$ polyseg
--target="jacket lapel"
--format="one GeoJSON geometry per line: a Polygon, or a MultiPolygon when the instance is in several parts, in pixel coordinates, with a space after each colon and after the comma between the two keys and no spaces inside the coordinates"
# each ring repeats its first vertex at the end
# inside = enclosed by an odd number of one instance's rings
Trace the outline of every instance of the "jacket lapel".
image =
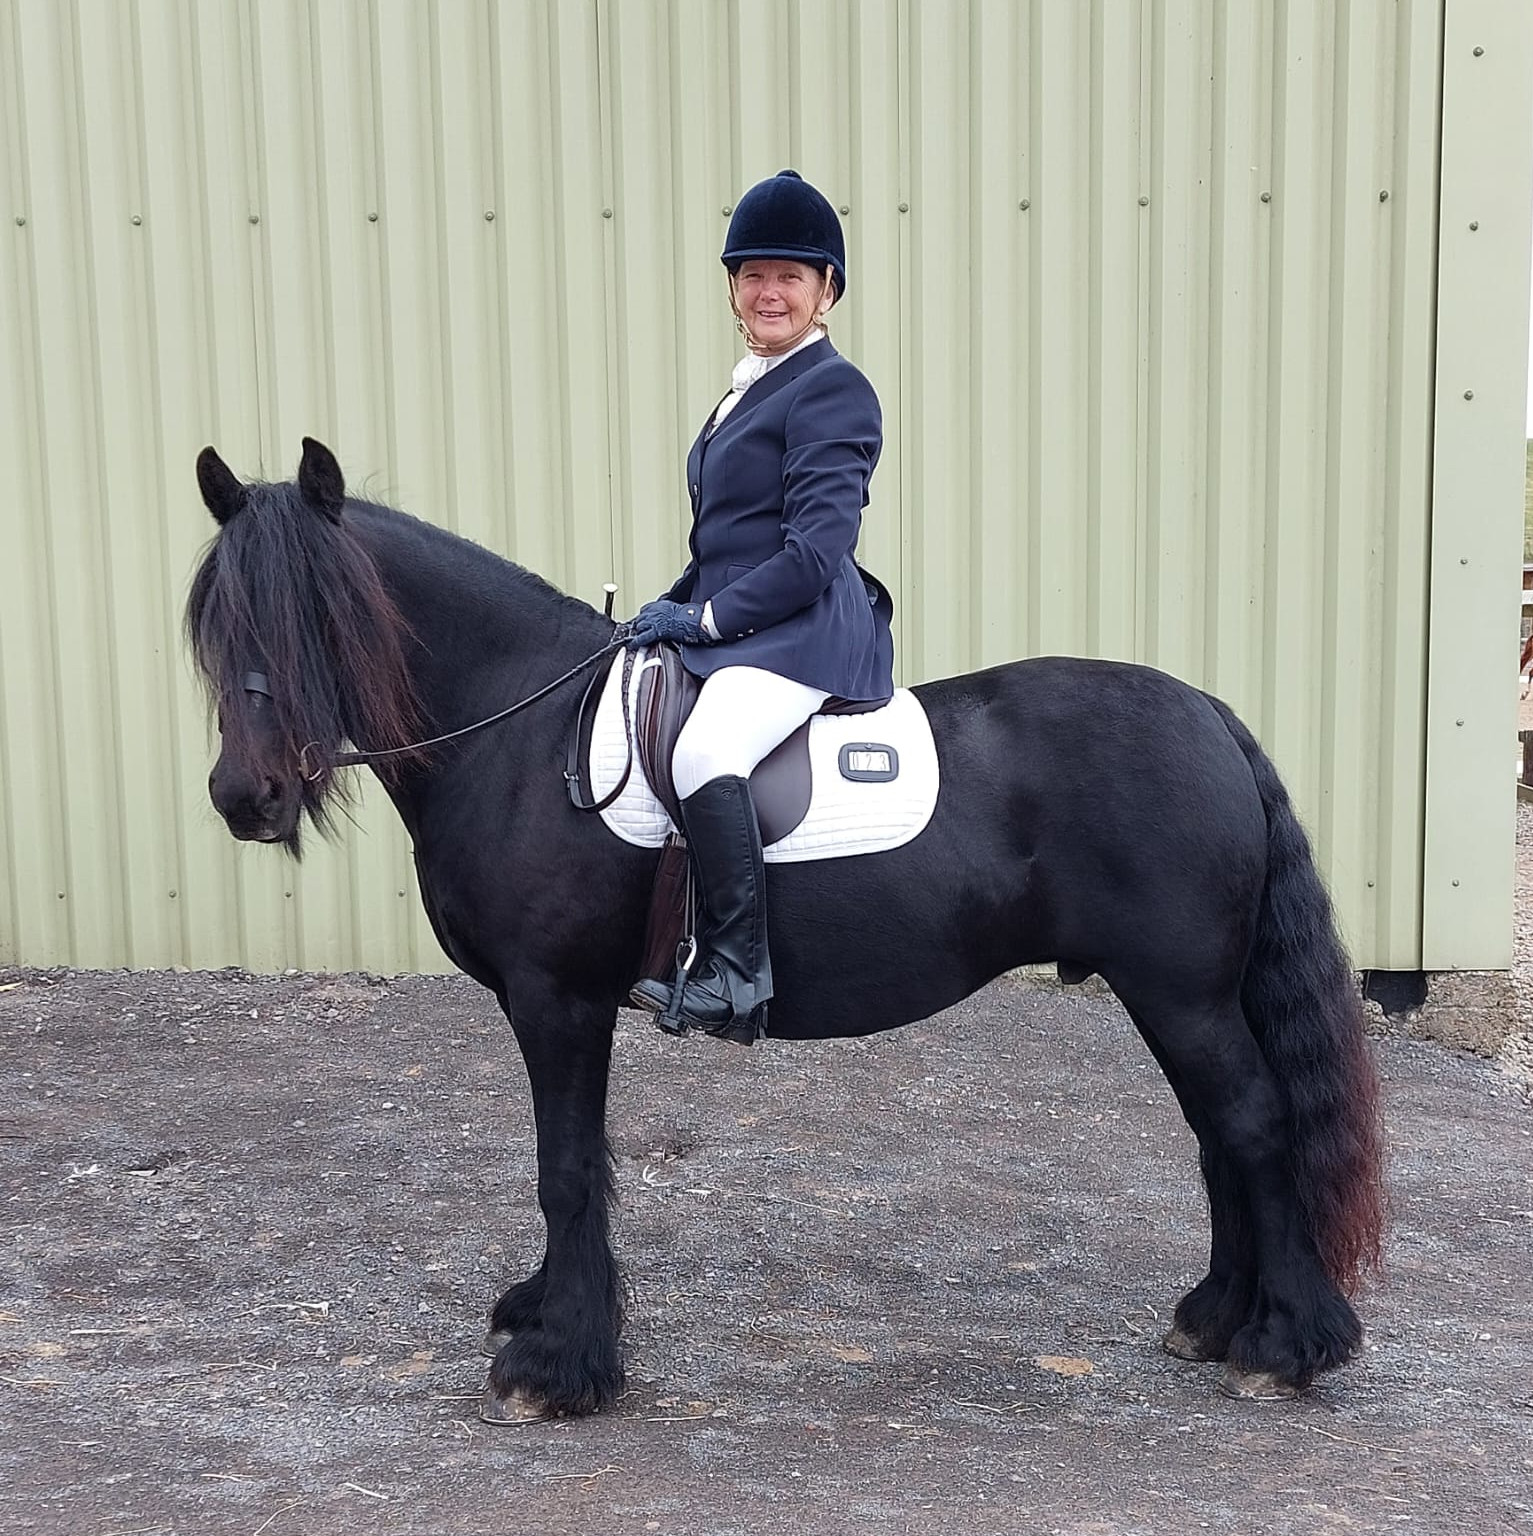
{"type": "MultiPolygon", "coordinates": [[[[773,369],[749,387],[718,429],[719,434],[726,432],[779,390],[817,365],[838,354],[827,337],[797,353],[773,369]]],[[[712,414],[704,426],[701,441],[704,445],[714,434],[710,432],[712,414]]]]}

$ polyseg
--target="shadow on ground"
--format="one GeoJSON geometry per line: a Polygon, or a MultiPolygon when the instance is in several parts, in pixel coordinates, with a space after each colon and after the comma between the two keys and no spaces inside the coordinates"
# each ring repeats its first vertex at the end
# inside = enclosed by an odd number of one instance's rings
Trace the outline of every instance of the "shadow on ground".
{"type": "Polygon", "coordinates": [[[1214,1394],[1218,1368],[1173,1362],[1156,1345],[1174,1299],[1201,1274],[1206,1228],[1192,1142],[1155,1067],[1111,1001],[1008,980],[934,1021],[867,1042],[743,1049],[660,1037],[632,1014],[620,1021],[610,1119],[622,1201],[616,1232],[628,1284],[630,1390],[617,1413],[594,1420],[493,1430],[474,1418],[485,1367],[476,1352],[489,1300],[541,1255],[526,1085],[513,1042],[485,992],[458,980],[0,972],[0,1530],[55,1533],[584,1532],[732,1533],[1509,1531],[1533,1529],[1533,1116],[1520,1090],[1486,1063],[1403,1037],[1376,1041],[1387,1086],[1395,1222],[1387,1283],[1362,1301],[1370,1339],[1363,1359],[1292,1405],[1235,1404],[1214,1394]]]}

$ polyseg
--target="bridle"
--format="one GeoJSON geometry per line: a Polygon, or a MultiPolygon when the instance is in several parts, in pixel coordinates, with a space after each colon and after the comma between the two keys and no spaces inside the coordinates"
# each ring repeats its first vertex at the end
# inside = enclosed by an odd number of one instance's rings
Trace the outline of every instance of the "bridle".
{"type": "MultiPolygon", "coordinates": [[[[505,720],[536,703],[595,664],[627,645],[631,631],[631,624],[619,623],[611,641],[560,676],[514,704],[474,723],[436,737],[400,746],[374,750],[356,750],[337,754],[326,761],[322,760],[318,741],[306,743],[299,753],[299,772],[306,782],[313,783],[335,768],[364,765],[368,763],[437,746],[462,738],[505,720]],[[312,772],[309,765],[311,751],[316,755],[312,772]]],[[[248,694],[273,700],[269,679],[265,673],[251,670],[243,675],[242,688],[248,694]]]]}

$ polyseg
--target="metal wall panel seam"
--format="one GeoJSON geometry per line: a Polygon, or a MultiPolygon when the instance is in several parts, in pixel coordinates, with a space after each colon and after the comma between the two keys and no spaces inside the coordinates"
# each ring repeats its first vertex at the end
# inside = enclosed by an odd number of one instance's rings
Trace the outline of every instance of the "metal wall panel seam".
{"type": "Polygon", "coordinates": [[[628,461],[627,422],[620,391],[621,341],[617,328],[621,309],[618,272],[620,224],[625,212],[620,205],[614,167],[615,162],[613,92],[615,63],[610,53],[614,43],[615,26],[602,20],[607,0],[590,0],[596,59],[597,159],[602,219],[600,241],[603,286],[602,333],[605,360],[606,410],[610,436],[606,478],[605,523],[609,551],[617,548],[618,491],[620,468],[628,461]]]}
{"type": "Polygon", "coordinates": [[[0,358],[0,381],[15,381],[0,397],[0,447],[4,447],[0,528],[11,556],[0,569],[0,711],[1,825],[8,834],[4,845],[6,926],[0,933],[0,953],[11,963],[65,960],[68,956],[66,915],[53,894],[63,878],[65,827],[57,755],[57,687],[53,583],[41,577],[51,559],[44,515],[47,504],[39,386],[40,346],[35,247],[39,210],[32,196],[29,81],[46,91],[46,78],[24,68],[23,16],[7,0],[0,19],[0,116],[6,127],[4,170],[8,187],[4,255],[0,257],[0,316],[13,313],[12,323],[0,327],[0,345],[14,348],[9,369],[0,358]]]}
{"type": "Polygon", "coordinates": [[[1208,151],[1207,66],[1202,62],[1207,34],[1198,9],[1177,8],[1175,19],[1187,29],[1174,35],[1164,6],[1157,13],[1154,41],[1156,107],[1150,192],[1140,193],[1150,228],[1152,302],[1150,312],[1151,384],[1145,428],[1151,457],[1146,511],[1150,543],[1146,575],[1152,640],[1144,660],[1197,683],[1204,677],[1203,536],[1207,497],[1192,470],[1207,459],[1199,446],[1207,437],[1207,389],[1194,360],[1206,354],[1208,282],[1206,252],[1206,155],[1208,151]]]}
{"type": "Polygon", "coordinates": [[[1273,119],[1287,130],[1275,136],[1273,203],[1274,247],[1268,396],[1270,416],[1266,519],[1265,617],[1267,626],[1261,721],[1256,731],[1280,768],[1298,805],[1314,807],[1318,777],[1313,680],[1319,663],[1311,631],[1314,578],[1310,523],[1319,499],[1315,483],[1316,436],[1311,412],[1324,406],[1323,387],[1317,402],[1315,356],[1320,298],[1312,268],[1326,232],[1316,226],[1318,138],[1326,105],[1320,71],[1326,56],[1319,43],[1315,5],[1294,3],[1282,12],[1273,55],[1277,79],[1273,119]]]}
{"type": "MultiPolygon", "coordinates": [[[[180,809],[193,801],[183,756],[170,746],[184,739],[185,694],[180,685],[183,656],[179,619],[185,576],[177,554],[182,546],[177,514],[192,489],[191,453],[171,455],[166,450],[175,432],[185,432],[189,411],[184,403],[170,409],[168,398],[173,389],[186,390],[186,372],[166,356],[184,334],[166,297],[184,298],[187,284],[167,281],[169,253],[187,249],[192,242],[178,243],[174,231],[184,227],[181,189],[188,185],[185,145],[197,142],[182,83],[190,72],[190,17],[185,8],[157,8],[137,14],[137,66],[141,82],[138,118],[142,175],[146,364],[151,381],[146,396],[151,427],[145,476],[156,559],[153,612],[159,628],[158,666],[162,719],[151,735],[161,783],[160,809],[150,833],[165,848],[160,887],[144,895],[150,900],[168,902],[166,943],[148,959],[148,964],[186,963],[189,948],[188,839],[180,809]]],[[[195,494],[185,516],[189,524],[195,494]]]]}
{"type": "Polygon", "coordinates": [[[969,665],[986,666],[1013,658],[1020,650],[1018,630],[1026,593],[1019,593],[1019,549],[1026,541],[1026,434],[1016,431],[1025,379],[1013,365],[1022,331],[1018,248],[1026,227],[1013,182],[1017,143],[1026,131],[1025,60],[1018,60],[1020,28],[1014,6],[982,2],[974,8],[967,63],[970,83],[966,147],[974,176],[966,243],[970,254],[967,455],[973,467],[969,497],[976,526],[976,554],[967,592],[969,665]]]}
{"type": "MultiPolygon", "coordinates": [[[[312,44],[312,11],[304,0],[266,0],[255,13],[253,39],[259,101],[257,155],[263,262],[258,357],[262,360],[272,479],[287,480],[295,475],[302,435],[329,436],[334,407],[329,375],[333,362],[333,312],[330,265],[320,209],[327,190],[316,110],[318,87],[312,44]]],[[[300,969],[333,969],[343,948],[339,934],[350,927],[347,858],[331,857],[284,872],[281,914],[285,952],[300,969]]]]}
{"type": "MultiPolygon", "coordinates": [[[[1136,322],[1134,360],[1135,405],[1133,447],[1134,456],[1133,579],[1134,604],[1133,659],[1143,661],[1149,656],[1152,615],[1148,572],[1151,550],[1148,510],[1150,469],[1150,453],[1147,430],[1150,390],[1151,233],[1150,221],[1137,217],[1136,279],[1136,322]]],[[[1159,0],[1140,0],[1138,38],[1137,144],[1136,182],[1139,187],[1152,185],[1154,122],[1154,27],[1159,0]]]]}
{"type": "Polygon", "coordinates": [[[1381,42],[1369,24],[1379,13],[1363,8],[1335,16],[1335,88],[1339,104],[1331,144],[1329,290],[1332,299],[1325,370],[1334,387],[1328,391],[1321,572],[1322,700],[1320,747],[1323,769],[1314,826],[1324,849],[1328,883],[1343,913],[1358,913],[1345,935],[1353,948],[1372,941],[1358,900],[1368,853],[1362,804],[1373,800],[1375,784],[1359,782],[1375,770],[1360,748],[1370,737],[1369,713],[1374,699],[1364,641],[1378,598],[1366,547],[1371,520],[1371,464],[1364,458],[1375,442],[1373,410],[1376,301],[1385,286],[1377,281],[1379,221],[1388,217],[1387,197],[1380,201],[1379,130],[1381,122],[1374,75],[1381,42]]]}
{"type": "Polygon", "coordinates": [[[1426,651],[1435,326],[1442,20],[1440,0],[1423,0],[1405,7],[1397,33],[1393,122],[1396,254],[1391,266],[1388,370],[1392,385],[1384,443],[1384,503],[1389,512],[1383,547],[1385,601],[1380,663],[1381,757],[1388,765],[1375,810],[1375,964],[1384,969],[1416,969],[1422,965],[1422,881],[1424,845],[1426,651]]]}
{"type": "MultiPolygon", "coordinates": [[[[897,422],[896,463],[887,467],[897,471],[899,515],[899,559],[903,578],[896,601],[893,633],[899,678],[908,685],[921,680],[916,637],[922,621],[922,594],[916,581],[915,538],[912,509],[914,468],[910,448],[916,429],[911,338],[915,317],[912,290],[912,235],[908,212],[912,174],[913,142],[916,130],[911,95],[911,0],[896,0],[894,45],[897,85],[895,179],[896,211],[897,290],[895,328],[897,339],[897,422]]],[[[887,452],[881,460],[881,468],[887,464],[887,452]]]]}
{"type": "MultiPolygon", "coordinates": [[[[261,123],[264,110],[259,67],[257,8],[254,0],[245,0],[239,5],[238,64],[241,76],[240,158],[248,209],[245,246],[248,254],[249,339],[254,377],[251,399],[256,424],[258,462],[253,473],[268,479],[281,478],[275,437],[276,427],[270,416],[272,366],[266,322],[271,310],[266,232],[271,226],[261,199],[265,184],[261,123]]],[[[240,962],[252,970],[277,970],[293,955],[297,936],[284,909],[287,873],[271,861],[251,857],[254,850],[242,846],[233,852],[241,896],[240,962]]],[[[251,467],[240,465],[240,474],[252,478],[251,467]]]]}
{"type": "Polygon", "coordinates": [[[856,101],[848,177],[851,214],[848,251],[856,260],[856,273],[848,299],[855,321],[847,336],[849,353],[880,394],[884,424],[884,444],[859,545],[859,555],[896,595],[895,636],[895,676],[898,681],[911,681],[903,649],[908,604],[903,545],[906,509],[902,493],[902,362],[906,341],[901,315],[905,254],[902,245],[906,215],[900,214],[901,158],[909,135],[900,128],[906,100],[900,96],[898,0],[871,0],[857,7],[858,24],[852,61],[856,101]]]}
{"type": "Polygon", "coordinates": [[[89,129],[83,97],[79,12],[70,4],[50,14],[57,79],[54,151],[58,161],[49,196],[34,182],[41,206],[39,242],[55,242],[38,269],[41,314],[55,329],[39,368],[45,456],[52,458],[47,487],[51,582],[56,595],[54,641],[57,652],[59,758],[63,788],[73,811],[65,818],[65,882],[62,896],[69,919],[69,953],[73,963],[103,963],[112,952],[121,953],[121,914],[111,908],[102,869],[121,865],[121,826],[113,812],[114,731],[110,722],[111,659],[104,596],[109,581],[101,530],[101,427],[99,382],[89,361],[98,355],[96,295],[89,260],[96,240],[90,200],[89,129]]]}
{"type": "Polygon", "coordinates": [[[1089,68],[1093,98],[1089,116],[1091,199],[1087,348],[1091,362],[1085,448],[1085,495],[1088,523],[1085,550],[1085,611],[1077,631],[1088,654],[1126,660],[1137,655],[1138,592],[1134,556],[1138,533],[1138,378],[1141,215],[1137,199],[1140,186],[1142,7],[1127,7],[1113,14],[1123,25],[1108,26],[1108,8],[1100,2],[1092,6],[1089,68]]]}
{"type": "Polygon", "coordinates": [[[907,577],[936,599],[922,604],[920,629],[913,648],[914,674],[922,680],[961,671],[965,657],[974,514],[967,488],[968,451],[966,365],[969,317],[967,275],[958,271],[953,238],[967,223],[966,142],[957,130],[962,121],[960,64],[966,61],[967,28],[952,28],[946,11],[919,1],[913,7],[912,114],[922,128],[912,147],[910,192],[913,386],[920,426],[907,447],[914,473],[910,512],[916,557],[907,577]]]}
{"type": "MultiPolygon", "coordinates": [[[[320,382],[326,438],[347,471],[351,495],[371,498],[370,478],[386,461],[381,447],[386,408],[376,356],[381,330],[378,272],[379,244],[376,145],[372,131],[372,71],[358,63],[372,58],[371,13],[360,4],[311,8],[308,47],[315,87],[313,109],[314,157],[320,168],[316,203],[317,247],[322,253],[325,350],[320,382]]],[[[414,894],[408,854],[389,803],[370,773],[359,772],[349,787],[355,797],[336,856],[344,871],[345,966],[376,972],[413,960],[411,927],[404,899],[414,894]]]]}
{"type": "Polygon", "coordinates": [[[167,891],[175,887],[174,875],[164,867],[167,846],[160,829],[173,808],[160,801],[165,783],[156,758],[166,734],[153,657],[166,651],[164,627],[169,598],[159,584],[154,548],[164,537],[162,521],[146,538],[133,513],[154,506],[149,446],[158,436],[152,412],[157,393],[153,364],[157,327],[153,294],[146,280],[143,94],[143,53],[138,10],[119,11],[81,32],[81,55],[88,85],[84,93],[97,173],[92,201],[99,208],[91,269],[96,338],[92,372],[102,444],[95,471],[108,578],[101,598],[109,642],[107,676],[110,704],[112,798],[120,833],[121,859],[99,871],[99,882],[117,895],[116,935],[102,953],[123,952],[130,966],[167,950],[167,891]]]}
{"type": "Polygon", "coordinates": [[[1423,963],[1429,967],[1505,968],[1511,963],[1515,809],[1508,756],[1516,716],[1509,659],[1505,671],[1484,667],[1486,657],[1509,653],[1519,601],[1509,575],[1517,569],[1519,487],[1522,481],[1530,245],[1529,207],[1533,162],[1528,103],[1533,97],[1533,9],[1462,0],[1445,11],[1436,398],[1431,559],[1423,963]]]}
{"type": "MultiPolygon", "coordinates": [[[[191,116],[191,183],[186,221],[193,279],[184,286],[193,324],[187,369],[194,374],[192,412],[202,416],[199,446],[211,442],[244,473],[259,466],[259,427],[250,306],[239,303],[219,304],[216,297],[224,289],[249,291],[249,192],[244,171],[243,140],[234,121],[243,122],[248,83],[239,39],[243,14],[227,7],[186,10],[187,92],[191,116]]],[[[197,794],[198,819],[185,827],[187,863],[180,876],[188,965],[224,965],[244,951],[245,901],[242,864],[203,794],[197,794]]],[[[175,499],[176,533],[183,556],[178,599],[184,601],[193,570],[215,529],[196,492],[192,471],[193,446],[180,466],[186,495],[175,499]]],[[[200,789],[213,736],[210,716],[198,689],[182,711],[179,747],[189,765],[186,780],[200,789]]],[[[195,686],[189,663],[183,675],[188,691],[195,686]]]]}
{"type": "Polygon", "coordinates": [[[1261,152],[1257,142],[1261,100],[1263,16],[1256,8],[1238,7],[1214,13],[1212,50],[1209,272],[1211,288],[1207,335],[1209,412],[1204,465],[1207,525],[1203,595],[1208,643],[1203,660],[1204,685],[1244,715],[1256,693],[1250,674],[1255,618],[1251,514],[1257,503],[1253,468],[1259,453],[1258,359],[1264,352],[1256,324],[1265,283],[1260,269],[1261,227],[1258,222],[1261,152]]]}
{"type": "Polygon", "coordinates": [[[1031,337],[1029,433],[1033,447],[1029,504],[1028,654],[1069,650],[1085,576],[1080,551],[1086,438],[1081,426],[1087,403],[1089,275],[1083,244],[1089,244],[1089,221],[1082,217],[1081,187],[1090,140],[1082,131],[1090,93],[1080,89],[1083,69],[1089,67],[1089,34],[1080,9],[1035,6],[1030,76],[1031,134],[1037,156],[1036,233],[1032,257],[1029,327],[1031,337]],[[1056,507],[1062,514],[1057,521],[1047,514],[1056,507]]]}

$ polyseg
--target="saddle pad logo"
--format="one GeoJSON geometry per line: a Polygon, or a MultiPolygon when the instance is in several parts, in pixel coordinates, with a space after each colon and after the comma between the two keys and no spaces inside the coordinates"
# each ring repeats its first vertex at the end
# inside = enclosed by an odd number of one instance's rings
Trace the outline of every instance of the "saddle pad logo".
{"type": "MultiPolygon", "coordinates": [[[[810,726],[809,747],[813,790],[809,811],[794,831],[764,849],[766,862],[798,862],[892,850],[912,840],[926,827],[935,808],[939,784],[935,744],[925,711],[914,694],[901,688],[883,709],[864,714],[815,716],[810,726]]],[[[599,799],[619,782],[627,759],[621,699],[621,665],[611,667],[594,720],[589,754],[591,791],[599,799]]],[[[658,848],[673,829],[669,816],[653,793],[636,759],[626,787],[614,802],[600,813],[608,828],[627,843],[658,848]]],[[[632,710],[643,668],[633,668],[630,705],[632,710]]]]}

